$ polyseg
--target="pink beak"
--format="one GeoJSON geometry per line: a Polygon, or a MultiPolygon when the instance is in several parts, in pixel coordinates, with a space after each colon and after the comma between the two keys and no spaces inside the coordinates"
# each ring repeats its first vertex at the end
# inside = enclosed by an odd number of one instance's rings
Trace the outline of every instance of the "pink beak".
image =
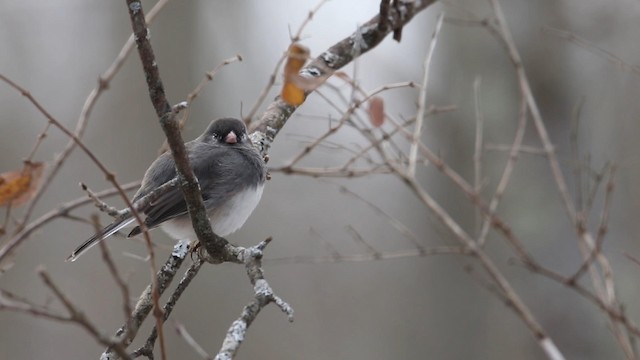
{"type": "Polygon", "coordinates": [[[233,144],[237,143],[237,138],[236,134],[232,131],[230,132],[229,132],[225,138],[225,142],[228,144],[233,144]]]}

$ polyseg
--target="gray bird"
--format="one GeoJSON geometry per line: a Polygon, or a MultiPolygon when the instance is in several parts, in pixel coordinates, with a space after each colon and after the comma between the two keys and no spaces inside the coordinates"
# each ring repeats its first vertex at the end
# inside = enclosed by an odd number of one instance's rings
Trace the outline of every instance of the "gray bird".
{"type": "MultiPolygon", "coordinates": [[[[185,144],[188,153],[191,166],[199,182],[204,202],[213,230],[217,235],[225,236],[236,231],[242,226],[258,204],[262,194],[267,172],[263,159],[248,138],[246,127],[241,120],[230,118],[223,118],[211,122],[204,133],[197,138],[185,144]]],[[[143,218],[149,230],[159,226],[172,237],[177,240],[196,239],[181,190],[176,185],[148,205],[138,208],[140,199],[155,189],[175,178],[176,174],[175,164],[172,156],[168,153],[164,153],[156,159],[146,171],[141,186],[131,201],[143,218]]],[[[133,215],[112,223],[77,247],[66,260],[74,261],[89,248],[135,221],[133,215]]],[[[140,227],[136,226],[127,236],[131,237],[141,233],[140,227]]]]}

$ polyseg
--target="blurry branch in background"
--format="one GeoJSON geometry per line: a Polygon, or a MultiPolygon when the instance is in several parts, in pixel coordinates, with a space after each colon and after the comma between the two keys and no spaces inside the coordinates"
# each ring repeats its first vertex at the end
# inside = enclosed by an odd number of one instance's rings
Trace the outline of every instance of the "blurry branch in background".
{"type": "Polygon", "coordinates": [[[544,26],[542,29],[543,33],[562,39],[575,44],[580,47],[597,55],[604,58],[617,66],[621,70],[629,71],[637,75],[640,75],[640,65],[632,65],[626,62],[618,56],[599,47],[595,44],[569,31],[556,28],[549,26],[544,26]]]}
{"type": "MultiPolygon", "coordinates": [[[[498,0],[491,0],[502,41],[515,68],[521,90],[527,101],[528,108],[540,140],[546,152],[551,171],[561,197],[565,205],[567,214],[571,222],[575,227],[579,247],[582,255],[585,260],[589,258],[592,251],[597,248],[594,238],[586,225],[586,219],[576,209],[567,188],[566,182],[543,120],[534,97],[518,51],[513,40],[498,0]]],[[[612,269],[607,258],[600,251],[595,257],[595,261],[589,268],[589,273],[594,287],[599,298],[610,308],[624,314],[623,308],[616,299],[615,288],[612,269]]],[[[609,319],[612,331],[627,358],[636,358],[637,356],[629,335],[620,320],[609,314],[609,319]]]]}
{"type": "Polygon", "coordinates": [[[49,288],[66,309],[68,313],[67,315],[59,313],[49,309],[48,305],[37,305],[6,290],[0,289],[0,311],[9,311],[31,315],[36,318],[40,318],[63,323],[75,324],[87,330],[91,337],[104,346],[113,346],[123,359],[131,359],[124,349],[124,347],[113,339],[110,339],[106,336],[100,333],[97,329],[82,312],[65,297],[64,294],[52,281],[45,269],[38,269],[38,272],[45,286],[49,288]]]}
{"type": "Polygon", "coordinates": [[[116,349],[117,353],[125,359],[130,359],[121,343],[111,339],[100,333],[96,326],[91,323],[86,317],[71,301],[64,293],[53,281],[51,277],[45,269],[39,268],[37,272],[45,286],[50,289],[54,295],[67,311],[69,314],[68,320],[82,327],[93,337],[100,343],[106,346],[110,346],[116,349]]]}
{"type": "MultiPolygon", "coordinates": [[[[592,302],[606,314],[609,320],[611,330],[627,359],[637,359],[638,355],[633,344],[633,338],[640,336],[638,329],[626,316],[623,305],[617,301],[613,272],[609,261],[601,251],[601,243],[606,232],[608,217],[604,215],[609,211],[604,209],[595,238],[587,225],[587,219],[601,181],[614,168],[607,164],[599,171],[591,169],[588,161],[582,161],[577,153],[577,125],[572,128],[572,150],[575,158],[574,173],[578,187],[576,206],[569,193],[566,181],[534,97],[518,51],[512,38],[501,8],[497,1],[492,0],[495,19],[447,19],[451,23],[463,26],[483,27],[491,33],[505,49],[516,71],[517,80],[542,145],[542,149],[527,147],[521,152],[545,156],[550,166],[552,177],[556,183],[557,189],[571,224],[575,230],[579,249],[584,261],[574,275],[566,276],[535,264],[523,262],[529,270],[558,282],[574,290],[592,302]],[[578,283],[584,272],[589,274],[594,291],[589,290],[578,283]],[[586,179],[588,183],[584,186],[581,179],[586,179]]],[[[554,34],[588,48],[616,63],[620,64],[619,58],[605,52],[589,43],[556,31],[554,34]]],[[[610,196],[614,183],[611,179],[605,191],[605,208],[609,206],[610,196]]],[[[579,104],[575,117],[579,117],[579,104]]],[[[631,67],[621,65],[624,70],[631,67]]],[[[504,148],[493,146],[494,150],[504,148]]],[[[547,29],[547,33],[554,32],[547,29]]]]}
{"type": "MultiPolygon", "coordinates": [[[[512,144],[493,148],[508,151],[508,157],[498,184],[487,205],[481,195],[481,163],[477,159],[473,187],[417,138],[422,119],[402,124],[387,114],[385,118],[390,125],[385,128],[377,127],[372,119],[367,127],[358,112],[361,105],[372,97],[363,92],[361,98],[352,98],[345,109],[339,109],[344,116],[324,134],[314,139],[288,164],[274,170],[287,174],[317,177],[341,177],[348,178],[383,173],[390,173],[400,178],[453,234],[460,243],[460,248],[439,247],[409,250],[399,256],[419,256],[431,253],[453,253],[468,254],[477,259],[488,275],[492,291],[507,303],[530,329],[549,359],[564,359],[563,355],[539,324],[532,313],[510,285],[506,278],[483,249],[491,226],[505,238],[522,264],[531,271],[564,285],[592,302],[608,317],[613,334],[628,360],[638,358],[631,339],[640,336],[639,329],[627,318],[623,308],[616,299],[613,274],[607,259],[601,251],[607,228],[609,211],[614,185],[614,166],[605,166],[600,172],[591,170],[589,165],[579,165],[579,170],[587,172],[587,193],[581,197],[589,199],[585,205],[579,200],[580,210],[576,210],[554,149],[536,103],[519,55],[498,1],[491,1],[495,16],[490,19],[459,20],[449,19],[453,23],[485,27],[504,47],[515,69],[521,94],[517,129],[512,144]],[[555,180],[559,196],[576,231],[579,249],[583,256],[583,262],[573,274],[564,275],[544,266],[530,255],[524,245],[505,220],[496,215],[500,200],[509,184],[521,153],[543,154],[549,163],[551,176],[555,180]],[[481,214],[483,220],[477,239],[472,238],[455,219],[436,202],[417,179],[412,164],[412,152],[414,148],[418,150],[424,164],[431,164],[459,187],[481,214]],[[345,124],[370,142],[365,151],[347,149],[353,156],[344,165],[319,168],[299,167],[298,163],[324,144],[345,124]],[[608,176],[601,213],[595,237],[590,231],[586,223],[589,211],[597,193],[599,181],[608,176]],[[542,145],[541,149],[523,146],[522,143],[529,115],[542,145]],[[412,144],[408,154],[398,150],[391,141],[399,136],[412,144]],[[593,291],[579,283],[580,278],[588,272],[594,287],[593,291]],[[367,164],[365,169],[355,166],[363,162],[367,164]]],[[[327,257],[295,257],[273,260],[277,262],[332,262],[374,260],[395,257],[392,253],[387,254],[374,251],[365,246],[368,250],[362,255],[345,256],[333,252],[327,257]]],[[[482,133],[479,128],[475,158],[482,159],[482,133]]],[[[421,88],[419,99],[423,96],[425,89],[421,88]]],[[[336,107],[333,102],[328,101],[329,105],[336,107]]]]}

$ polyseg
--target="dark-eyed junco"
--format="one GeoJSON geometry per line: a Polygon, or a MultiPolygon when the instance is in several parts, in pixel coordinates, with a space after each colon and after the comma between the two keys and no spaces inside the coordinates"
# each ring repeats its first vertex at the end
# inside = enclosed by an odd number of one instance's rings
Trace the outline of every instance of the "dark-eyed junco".
{"type": "MultiPolygon", "coordinates": [[[[261,197],[267,172],[262,158],[249,139],[244,123],[237,119],[225,118],[212,121],[204,133],[194,140],[185,144],[193,171],[198,179],[204,202],[213,230],[217,235],[225,236],[239,229],[245,222],[257,205],[261,197]]],[[[178,186],[175,186],[148,205],[137,208],[149,230],[159,226],[172,237],[178,240],[196,239],[182,193],[178,186]]],[[[156,159],[146,171],[141,186],[132,200],[134,207],[140,206],[140,199],[155,189],[175,178],[176,174],[175,164],[172,156],[168,153],[164,153],[156,159]]],[[[105,238],[112,235],[135,220],[132,215],[107,226],[100,232],[87,240],[72,252],[66,261],[74,261],[89,248],[105,238]]],[[[127,235],[131,237],[142,233],[138,225],[127,235]]]]}

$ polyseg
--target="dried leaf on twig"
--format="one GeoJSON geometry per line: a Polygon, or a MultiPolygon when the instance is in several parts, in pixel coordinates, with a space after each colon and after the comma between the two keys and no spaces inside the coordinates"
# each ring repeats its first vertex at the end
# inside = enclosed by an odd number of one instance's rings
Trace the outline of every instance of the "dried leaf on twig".
{"type": "Polygon", "coordinates": [[[385,115],[384,114],[384,102],[382,98],[377,96],[375,96],[369,100],[369,104],[368,111],[369,119],[373,127],[380,127],[384,122],[385,115]]]}
{"type": "Polygon", "coordinates": [[[304,66],[309,55],[309,49],[297,43],[293,43],[288,49],[287,60],[284,70],[284,83],[281,94],[283,100],[290,105],[297,106],[303,103],[305,99],[304,90],[305,92],[304,79],[299,74],[300,69],[304,66]]]}
{"type": "Polygon", "coordinates": [[[23,169],[11,171],[0,174],[0,206],[6,206],[10,204],[13,207],[21,206],[32,198],[35,194],[41,178],[44,167],[44,163],[40,162],[26,162],[23,169]]]}

